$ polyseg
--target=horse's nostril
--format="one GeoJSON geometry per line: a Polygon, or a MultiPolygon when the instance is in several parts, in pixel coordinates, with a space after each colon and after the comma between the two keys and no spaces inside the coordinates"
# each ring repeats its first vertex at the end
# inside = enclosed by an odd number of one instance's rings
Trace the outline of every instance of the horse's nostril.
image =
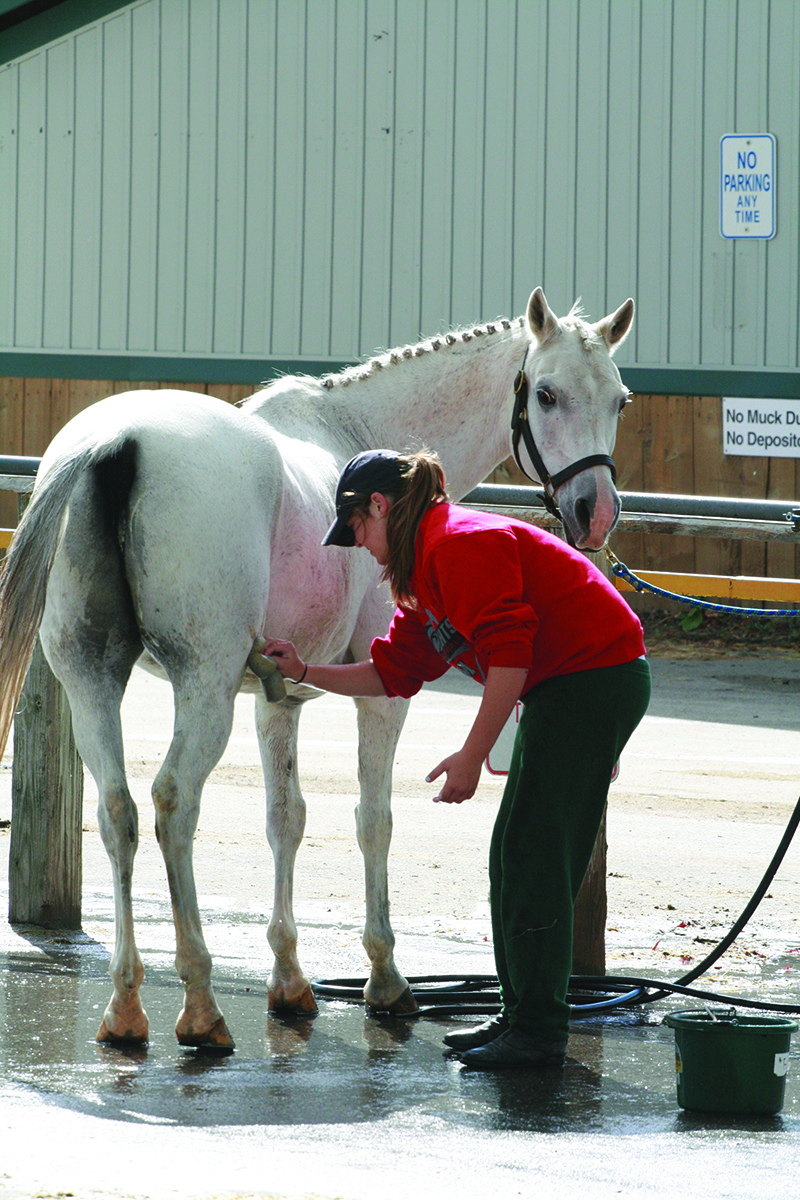
{"type": "Polygon", "coordinates": [[[582,533],[587,533],[591,525],[591,509],[587,501],[580,499],[576,502],[574,509],[576,521],[582,533]]]}

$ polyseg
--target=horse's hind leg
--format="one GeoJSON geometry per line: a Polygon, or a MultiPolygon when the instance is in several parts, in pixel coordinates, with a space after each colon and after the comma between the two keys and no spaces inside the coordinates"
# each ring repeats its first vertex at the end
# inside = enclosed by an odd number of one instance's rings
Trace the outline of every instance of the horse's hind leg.
{"type": "Polygon", "coordinates": [[[357,837],[364,859],[366,890],[366,918],[363,943],[371,963],[371,972],[364,991],[366,1005],[369,1009],[401,1014],[416,1011],[418,1007],[406,980],[396,968],[393,955],[394,936],[389,917],[388,878],[388,856],[392,830],[391,799],[391,777],[394,755],[407,708],[400,700],[358,699],[360,802],[356,810],[357,837]]]}
{"type": "Polygon", "coordinates": [[[115,944],[110,966],[114,989],[97,1036],[98,1041],[146,1042],[149,1024],[138,993],[145,973],[135,942],[132,905],[133,862],[138,844],[138,814],[126,781],[120,711],[120,705],[134,663],[142,648],[128,593],[121,574],[118,554],[90,496],[74,495],[65,540],[53,566],[40,636],[49,663],[67,691],[77,749],[98,787],[98,826],[111,863],[115,904],[115,944]]]}
{"type": "Polygon", "coordinates": [[[309,981],[301,969],[297,955],[297,931],[293,913],[293,875],[296,856],[305,828],[306,806],[300,789],[297,768],[297,734],[300,705],[290,700],[279,704],[268,704],[258,695],[256,702],[256,724],[267,793],[267,836],[274,858],[274,903],[267,935],[274,957],[273,970],[268,989],[270,1011],[316,1012],[317,1007],[309,981]]]}
{"type": "Polygon", "coordinates": [[[114,989],[96,1037],[99,1042],[147,1042],[148,1020],[140,998],[140,988],[144,978],[144,968],[135,941],[132,902],[133,863],[138,844],[138,812],[128,788],[125,776],[119,708],[121,698],[107,694],[107,703],[103,704],[101,687],[97,687],[91,703],[86,706],[73,690],[68,691],[77,747],[98,786],[98,820],[101,836],[111,863],[115,906],[115,944],[109,968],[114,989]]]}
{"type": "Polygon", "coordinates": [[[165,862],[171,897],[176,935],[176,968],[185,988],[184,1006],[176,1024],[176,1036],[182,1045],[232,1050],[234,1043],[211,987],[211,958],[203,937],[192,863],[193,841],[197,826],[203,785],[225,749],[230,733],[238,679],[224,678],[229,669],[219,663],[204,662],[202,666],[196,663],[173,682],[175,705],[175,727],[172,742],[152,789],[156,815],[156,833],[165,862]]]}

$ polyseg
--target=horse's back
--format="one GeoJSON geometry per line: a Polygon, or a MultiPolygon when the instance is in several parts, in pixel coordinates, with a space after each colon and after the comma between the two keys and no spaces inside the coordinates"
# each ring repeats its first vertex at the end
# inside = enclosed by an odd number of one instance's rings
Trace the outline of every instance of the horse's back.
{"type": "Polygon", "coordinates": [[[212,398],[185,391],[134,391],[107,398],[80,413],[58,434],[43,460],[40,485],[44,487],[54,464],[93,445],[92,469],[78,488],[56,568],[65,587],[72,587],[71,570],[78,564],[80,574],[111,582],[108,542],[85,532],[113,527],[121,571],[145,645],[158,660],[170,654],[195,670],[199,659],[217,658],[217,648],[269,628],[307,631],[322,651],[342,653],[356,617],[364,565],[341,552],[321,549],[321,539],[332,516],[332,496],[341,457],[312,441],[312,421],[305,437],[275,430],[263,411],[244,411],[212,398]],[[333,611],[318,612],[320,586],[335,599],[333,611]]]}
{"type": "Polygon", "coordinates": [[[235,623],[243,645],[261,624],[268,579],[271,538],[283,488],[282,459],[268,428],[223,402],[191,392],[137,391],[107,398],[78,414],[55,438],[44,457],[36,485],[42,500],[70,458],[85,463],[71,493],[64,532],[53,566],[44,632],[51,642],[64,641],[64,630],[76,624],[89,596],[95,621],[104,613],[120,632],[132,622],[122,615],[127,606],[146,646],[158,657],[188,662],[208,653],[209,639],[225,640],[235,623]]]}

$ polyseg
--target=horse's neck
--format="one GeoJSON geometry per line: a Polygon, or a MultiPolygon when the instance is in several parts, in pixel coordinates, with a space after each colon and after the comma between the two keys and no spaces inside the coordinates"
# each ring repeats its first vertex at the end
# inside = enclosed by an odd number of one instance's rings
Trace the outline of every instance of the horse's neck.
{"type": "Polygon", "coordinates": [[[458,498],[480,483],[510,453],[510,419],[514,378],[521,364],[528,336],[516,321],[510,330],[483,334],[436,349],[426,349],[420,354],[394,362],[385,356],[380,367],[365,368],[345,389],[339,381],[329,395],[343,401],[354,427],[359,427],[365,444],[403,450],[418,448],[422,442],[442,458],[451,495],[458,498]]]}

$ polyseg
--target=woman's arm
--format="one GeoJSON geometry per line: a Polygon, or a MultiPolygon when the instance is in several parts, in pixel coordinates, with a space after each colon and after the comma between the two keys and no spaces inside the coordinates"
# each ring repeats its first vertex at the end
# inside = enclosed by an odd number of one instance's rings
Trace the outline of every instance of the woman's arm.
{"type": "Polygon", "coordinates": [[[429,783],[445,773],[448,778],[433,800],[448,803],[460,803],[474,795],[477,788],[483,763],[511,713],[524,688],[528,673],[527,668],[505,667],[489,667],[481,705],[462,749],[441,762],[426,778],[429,783]]]}
{"type": "Polygon", "coordinates": [[[267,639],[261,650],[262,654],[273,658],[281,675],[295,682],[302,682],[323,690],[347,696],[385,696],[386,692],[380,677],[371,660],[346,664],[315,665],[302,662],[292,642],[276,639],[267,639]]]}

